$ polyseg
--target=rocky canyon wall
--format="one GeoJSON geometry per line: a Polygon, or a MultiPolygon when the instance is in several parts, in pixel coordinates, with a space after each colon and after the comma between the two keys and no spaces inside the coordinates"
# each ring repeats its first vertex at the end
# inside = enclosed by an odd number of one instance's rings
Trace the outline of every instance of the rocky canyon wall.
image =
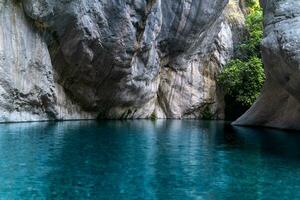
{"type": "MultiPolygon", "coordinates": [[[[232,57],[243,32],[244,16],[241,7],[244,1],[234,0],[200,0],[196,1],[180,0],[24,0],[0,0],[0,122],[104,118],[118,119],[135,118],[201,118],[208,113],[214,118],[222,118],[224,107],[222,97],[216,86],[216,76],[227,61],[232,57]]],[[[299,18],[300,2],[292,0],[260,0],[264,9],[265,31],[262,50],[267,80],[261,96],[249,111],[233,124],[240,125],[253,125],[293,129],[300,129],[300,95],[299,90],[300,82],[299,63],[300,29],[299,18]]]]}
{"type": "Polygon", "coordinates": [[[218,95],[216,84],[216,76],[220,69],[232,56],[243,26],[244,18],[238,0],[231,0],[228,5],[226,0],[175,1],[171,0],[109,0],[26,0],[20,1],[0,0],[0,110],[1,108],[0,121],[26,121],[72,119],[109,118],[115,119],[126,118],[201,118],[204,112],[209,111],[214,118],[222,117],[223,110],[222,95],[218,95]]]}
{"type": "Polygon", "coordinates": [[[261,3],[264,9],[264,19],[265,29],[264,38],[262,44],[262,53],[267,79],[262,94],[252,108],[233,124],[240,125],[263,126],[290,129],[295,129],[300,130],[300,44],[300,1],[292,0],[283,0],[279,1],[275,0],[262,0],[261,3]]]}

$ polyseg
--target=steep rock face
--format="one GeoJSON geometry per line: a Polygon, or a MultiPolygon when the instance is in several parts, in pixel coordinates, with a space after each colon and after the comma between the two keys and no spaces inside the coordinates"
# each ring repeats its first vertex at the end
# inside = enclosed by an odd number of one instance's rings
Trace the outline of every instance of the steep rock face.
{"type": "Polygon", "coordinates": [[[284,0],[280,1],[274,0],[263,0],[261,1],[265,14],[265,32],[262,47],[263,61],[264,61],[267,80],[261,96],[248,112],[235,122],[236,125],[255,125],[273,127],[279,128],[296,129],[300,130],[300,59],[300,53],[299,49],[300,45],[300,1],[290,0],[284,0]]]}
{"type": "Polygon", "coordinates": [[[0,1],[0,78],[0,111],[1,109],[0,121],[22,121],[23,119],[30,120],[50,119],[56,116],[54,106],[55,99],[51,60],[45,42],[44,43],[37,31],[34,31],[33,26],[26,21],[23,11],[19,4],[15,3],[12,1],[0,1]]]}
{"type": "Polygon", "coordinates": [[[237,36],[243,25],[243,18],[237,0],[232,0],[224,10],[227,0],[174,1],[170,0],[124,0],[120,1],[112,0],[25,0],[21,3],[17,1],[0,0],[1,54],[0,67],[2,71],[1,80],[1,106],[2,112],[0,121],[24,121],[33,120],[93,118],[97,116],[105,118],[146,118],[154,115],[161,118],[200,118],[206,108],[216,117],[222,117],[222,99],[218,95],[215,80],[216,74],[232,55],[237,36]]]}
{"type": "MultiPolygon", "coordinates": [[[[27,15],[56,37],[51,39],[50,47],[55,50],[50,51],[55,70],[58,72],[58,82],[68,91],[69,95],[87,111],[98,111],[103,118],[141,118],[148,117],[155,111],[159,117],[182,117],[184,110],[176,110],[176,106],[187,103],[180,100],[181,96],[185,100],[193,98],[193,93],[188,88],[184,89],[184,93],[192,93],[185,97],[181,94],[177,96],[171,94],[178,84],[186,84],[188,81],[173,77],[185,73],[189,73],[191,66],[196,54],[205,53],[208,49],[219,29],[219,18],[222,11],[227,2],[223,0],[179,1],[163,1],[159,0],[151,1],[142,0],[128,1],[84,1],[26,0],[23,5],[27,15]],[[168,82],[173,82],[170,86],[161,84],[161,77],[168,82]],[[157,97],[158,90],[162,91],[163,96],[157,97]],[[173,75],[167,74],[170,70],[176,71],[173,75]]],[[[194,98],[203,98],[198,94],[194,98]]],[[[190,104],[184,106],[190,108],[190,104]]]]}
{"type": "Polygon", "coordinates": [[[0,122],[13,121],[28,121],[78,118],[78,116],[90,117],[90,115],[83,112],[66,99],[63,90],[60,86],[55,83],[54,78],[54,73],[50,57],[46,43],[39,33],[34,27],[25,17],[21,4],[14,1],[6,0],[0,1],[0,113],[0,122]]]}
{"type": "Polygon", "coordinates": [[[184,118],[201,118],[205,112],[210,112],[214,118],[223,118],[223,112],[224,106],[222,94],[218,90],[216,82],[216,77],[223,65],[227,63],[227,61],[231,59],[234,54],[234,49],[238,44],[242,36],[244,28],[244,15],[239,5],[239,1],[235,0],[231,0],[224,9],[223,13],[207,31],[205,38],[200,47],[190,58],[188,61],[183,62],[184,70],[174,70],[168,67],[161,70],[161,79],[159,87],[158,98],[159,105],[166,111],[167,117],[184,118]]]}

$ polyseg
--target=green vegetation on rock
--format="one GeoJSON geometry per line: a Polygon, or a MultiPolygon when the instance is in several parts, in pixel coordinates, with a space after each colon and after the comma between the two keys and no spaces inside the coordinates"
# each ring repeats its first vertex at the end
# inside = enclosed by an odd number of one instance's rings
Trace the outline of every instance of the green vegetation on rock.
{"type": "Polygon", "coordinates": [[[208,106],[206,106],[203,111],[202,114],[202,118],[200,119],[207,120],[212,120],[214,117],[214,115],[211,111],[210,107],[208,106]]]}
{"type": "Polygon", "coordinates": [[[238,102],[244,106],[251,106],[259,95],[263,84],[265,79],[265,77],[262,63],[260,58],[254,56],[245,61],[237,59],[231,61],[219,76],[218,80],[222,85],[225,94],[231,96],[234,100],[238,102]]]}
{"type": "Polygon", "coordinates": [[[154,121],[157,120],[157,116],[155,112],[153,112],[150,117],[150,119],[154,121]]]}
{"type": "Polygon", "coordinates": [[[243,42],[238,48],[238,51],[237,58],[242,60],[246,60],[254,56],[261,58],[260,44],[263,37],[263,13],[262,9],[259,4],[258,0],[250,0],[246,2],[253,2],[247,4],[252,6],[247,8],[247,12],[248,10],[248,15],[246,16],[245,27],[247,31],[243,42]]]}
{"type": "MultiPolygon", "coordinates": [[[[219,86],[221,86],[225,93],[225,99],[226,107],[233,109],[236,107],[242,108],[235,111],[230,112],[243,112],[251,106],[255,101],[259,95],[265,79],[263,64],[261,58],[260,44],[263,37],[263,15],[262,10],[259,4],[258,0],[249,0],[246,2],[248,7],[247,10],[248,13],[246,17],[246,32],[243,41],[237,49],[236,57],[227,64],[222,71],[218,77],[218,82],[219,86]]],[[[237,116],[241,114],[243,113],[238,113],[237,116]]]]}

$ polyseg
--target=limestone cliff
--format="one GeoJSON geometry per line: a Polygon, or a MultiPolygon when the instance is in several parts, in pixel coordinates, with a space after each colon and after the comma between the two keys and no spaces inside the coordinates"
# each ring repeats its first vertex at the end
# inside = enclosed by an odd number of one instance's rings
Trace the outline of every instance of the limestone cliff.
{"type": "Polygon", "coordinates": [[[296,129],[300,130],[300,61],[300,53],[299,49],[300,45],[300,1],[290,0],[284,0],[280,1],[274,0],[262,0],[261,3],[264,9],[265,30],[262,48],[263,61],[264,61],[267,80],[261,96],[248,112],[235,122],[236,125],[252,125],[291,129],[296,129]]]}
{"type": "Polygon", "coordinates": [[[74,105],[66,96],[61,86],[57,84],[54,77],[55,73],[52,64],[47,45],[40,31],[36,29],[31,21],[27,19],[23,11],[22,5],[16,1],[6,0],[0,0],[0,122],[33,121],[61,119],[94,118],[95,115],[83,112],[79,107],[74,105]]]}
{"type": "Polygon", "coordinates": [[[243,15],[237,0],[231,0],[227,6],[227,0],[201,0],[195,1],[177,0],[119,0],[25,0],[21,1],[0,0],[0,90],[0,121],[26,121],[64,119],[109,118],[145,118],[155,116],[161,118],[200,118],[205,110],[209,110],[215,118],[222,117],[222,96],[218,94],[215,81],[216,76],[220,69],[232,56],[241,31],[243,27],[243,15]]]}

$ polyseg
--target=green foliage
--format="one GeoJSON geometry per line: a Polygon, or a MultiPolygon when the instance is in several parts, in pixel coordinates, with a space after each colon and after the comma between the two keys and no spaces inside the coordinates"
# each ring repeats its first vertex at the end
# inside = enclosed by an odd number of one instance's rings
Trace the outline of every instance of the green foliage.
{"type": "Polygon", "coordinates": [[[153,112],[150,117],[150,119],[154,121],[157,120],[157,116],[155,112],[153,112]]]}
{"type": "Polygon", "coordinates": [[[202,114],[202,119],[205,120],[212,120],[214,116],[209,107],[210,106],[206,106],[203,111],[202,114]]]}
{"type": "Polygon", "coordinates": [[[249,12],[246,18],[246,26],[247,32],[244,39],[242,43],[238,48],[237,58],[235,58],[225,66],[223,70],[218,77],[218,81],[219,85],[224,89],[225,95],[236,102],[233,103],[238,103],[242,106],[246,107],[250,107],[254,102],[259,95],[265,79],[264,71],[263,66],[261,59],[260,45],[263,35],[263,15],[262,10],[259,5],[258,0],[249,0],[246,2],[249,7],[249,12]]]}
{"type": "Polygon", "coordinates": [[[245,3],[246,3],[246,7],[250,10],[256,7],[259,7],[259,1],[257,0],[246,0],[245,3]]]}
{"type": "Polygon", "coordinates": [[[243,60],[248,59],[253,56],[256,55],[257,57],[261,57],[260,51],[260,47],[261,41],[263,37],[263,13],[262,9],[259,5],[258,1],[256,0],[252,0],[252,2],[253,6],[249,8],[249,13],[246,18],[246,26],[247,32],[244,39],[243,43],[238,47],[238,53],[239,51],[238,57],[243,60]]]}
{"type": "Polygon", "coordinates": [[[251,106],[259,95],[265,79],[265,77],[262,63],[260,58],[254,56],[247,61],[242,61],[238,59],[232,60],[218,77],[218,81],[220,85],[222,85],[224,92],[228,95],[232,97],[236,101],[240,103],[244,106],[251,106]]]}

